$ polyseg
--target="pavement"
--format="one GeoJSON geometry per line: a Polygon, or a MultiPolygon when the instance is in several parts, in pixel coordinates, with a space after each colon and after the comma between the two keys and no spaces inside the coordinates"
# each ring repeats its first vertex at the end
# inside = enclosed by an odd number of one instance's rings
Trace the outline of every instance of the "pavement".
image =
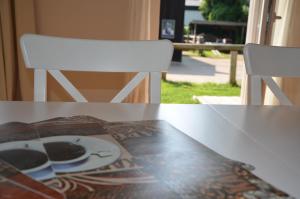
{"type": "MultiPolygon", "coordinates": [[[[230,59],[220,58],[193,57],[188,56],[182,56],[182,62],[172,62],[172,63],[166,75],[166,79],[170,81],[181,81],[195,83],[203,83],[207,82],[222,83],[228,83],[229,81],[230,63],[230,59]]],[[[193,99],[198,100],[203,104],[241,104],[241,100],[239,96],[228,97],[224,96],[193,96],[193,99]]],[[[242,79],[242,70],[244,66],[244,62],[243,58],[240,54],[238,57],[237,66],[236,79],[238,84],[240,84],[242,79]]]]}
{"type": "Polygon", "coordinates": [[[203,104],[220,104],[235,105],[239,105],[241,104],[241,100],[240,96],[193,96],[193,99],[196,100],[197,100],[203,104]]]}
{"type": "MultiPolygon", "coordinates": [[[[166,79],[172,81],[185,81],[195,83],[213,82],[218,83],[228,83],[229,79],[230,63],[230,59],[220,58],[193,57],[187,56],[182,56],[182,62],[172,62],[172,63],[166,75],[166,79]]],[[[238,57],[236,78],[238,83],[240,83],[242,78],[242,69],[244,66],[244,62],[243,58],[240,54],[238,57]]]]}

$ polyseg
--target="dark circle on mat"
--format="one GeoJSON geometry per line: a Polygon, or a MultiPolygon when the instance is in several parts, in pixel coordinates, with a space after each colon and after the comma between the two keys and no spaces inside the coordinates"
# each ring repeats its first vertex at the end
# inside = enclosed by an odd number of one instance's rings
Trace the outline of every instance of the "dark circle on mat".
{"type": "Polygon", "coordinates": [[[39,151],[28,149],[8,149],[10,150],[6,150],[0,151],[0,159],[1,159],[7,162],[13,166],[20,170],[25,170],[35,168],[40,166],[44,164],[48,161],[47,155],[46,154],[39,151]]]}
{"type": "Polygon", "coordinates": [[[59,162],[60,161],[66,161],[75,159],[80,157],[86,154],[86,150],[83,146],[69,142],[47,142],[49,143],[44,143],[44,145],[48,154],[50,160],[59,162]]]}

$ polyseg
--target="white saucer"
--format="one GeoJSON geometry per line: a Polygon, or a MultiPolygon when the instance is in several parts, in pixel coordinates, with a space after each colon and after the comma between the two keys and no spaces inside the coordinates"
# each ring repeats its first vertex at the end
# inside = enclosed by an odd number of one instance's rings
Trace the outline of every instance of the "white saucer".
{"type": "Polygon", "coordinates": [[[89,155],[89,157],[84,159],[82,157],[75,162],[71,162],[67,161],[65,163],[61,162],[58,164],[52,164],[52,168],[53,168],[55,172],[77,172],[90,170],[102,167],[110,164],[116,161],[120,157],[121,153],[120,148],[115,144],[105,140],[93,137],[85,136],[55,136],[42,138],[41,139],[43,143],[58,141],[56,142],[66,141],[71,142],[75,144],[78,144],[84,147],[89,155]],[[78,142],[75,140],[81,140],[78,142]]]}

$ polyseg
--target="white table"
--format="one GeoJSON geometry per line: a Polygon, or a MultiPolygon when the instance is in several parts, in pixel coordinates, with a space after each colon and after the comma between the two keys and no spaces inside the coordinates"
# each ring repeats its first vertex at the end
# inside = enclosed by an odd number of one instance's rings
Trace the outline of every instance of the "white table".
{"type": "Polygon", "coordinates": [[[38,121],[60,116],[89,115],[109,121],[126,121],[159,119],[167,121],[174,126],[206,146],[223,155],[229,158],[251,164],[256,167],[255,174],[279,188],[300,199],[300,108],[292,107],[275,107],[212,105],[170,105],[116,104],[94,103],[58,103],[6,102],[0,102],[0,123],[15,121],[30,122],[38,121]]]}

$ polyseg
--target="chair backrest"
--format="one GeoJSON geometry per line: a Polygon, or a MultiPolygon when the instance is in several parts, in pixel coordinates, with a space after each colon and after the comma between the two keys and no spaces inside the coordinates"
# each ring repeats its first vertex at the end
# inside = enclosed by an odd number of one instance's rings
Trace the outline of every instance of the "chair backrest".
{"type": "Polygon", "coordinates": [[[60,71],[82,71],[105,72],[137,72],[137,75],[110,101],[113,103],[121,103],[127,96],[145,77],[149,75],[150,83],[150,103],[160,103],[160,82],[161,72],[168,70],[173,52],[173,46],[171,42],[167,40],[145,41],[123,41],[93,40],[64,38],[45,36],[30,34],[26,34],[21,37],[21,47],[26,67],[34,70],[34,101],[46,101],[47,97],[46,83],[47,71],[54,77],[73,98],[76,102],[87,102],[87,100],[60,71]]]}
{"type": "Polygon", "coordinates": [[[286,95],[282,91],[272,77],[300,77],[300,48],[279,47],[271,46],[267,46],[255,44],[246,44],[244,48],[244,55],[245,61],[246,71],[249,76],[248,81],[248,92],[250,95],[250,104],[255,105],[262,105],[262,79],[266,84],[274,94],[282,105],[293,105],[286,95]]]}

